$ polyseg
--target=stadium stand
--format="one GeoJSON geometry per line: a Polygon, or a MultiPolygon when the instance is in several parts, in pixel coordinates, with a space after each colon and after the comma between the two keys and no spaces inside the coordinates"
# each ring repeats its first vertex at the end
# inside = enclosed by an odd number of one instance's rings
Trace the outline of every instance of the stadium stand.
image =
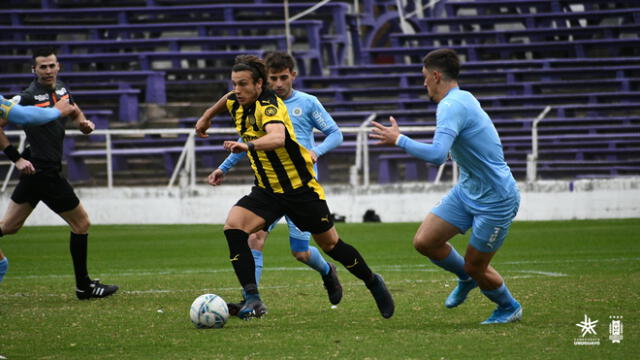
{"type": "MultiPolygon", "coordinates": [[[[502,137],[506,157],[517,179],[525,179],[527,154],[531,151],[531,122],[547,105],[554,107],[540,127],[538,172],[541,178],[569,178],[640,175],[640,10],[637,1],[551,0],[478,0],[440,1],[421,10],[410,0],[403,11],[413,31],[402,31],[395,0],[364,0],[355,14],[352,1],[332,1],[292,25],[294,54],[299,60],[300,73],[295,86],[319,97],[341,126],[358,126],[375,110],[379,120],[393,115],[402,125],[435,126],[435,105],[427,100],[420,69],[422,57],[433,48],[452,47],[464,57],[461,87],[474,92],[488,112],[502,137]]],[[[202,110],[228,89],[228,70],[235,56],[244,52],[262,55],[267,51],[286,48],[282,5],[280,1],[120,0],[105,2],[93,0],[9,0],[10,8],[0,14],[0,61],[3,65],[0,89],[4,94],[15,94],[29,82],[30,48],[50,44],[60,49],[59,58],[64,69],[60,75],[99,128],[192,127],[202,110]]],[[[113,140],[114,172],[125,177],[148,173],[152,163],[161,170],[154,181],[171,173],[186,137],[124,136],[113,140]]],[[[381,182],[433,180],[436,169],[392,148],[370,148],[373,177],[381,182]]],[[[71,181],[99,184],[105,159],[104,137],[95,135],[88,140],[71,139],[65,144],[71,181]]],[[[356,140],[354,134],[345,134],[345,144],[327,156],[320,174],[325,182],[347,181],[345,167],[353,160],[356,140]]],[[[223,135],[197,141],[198,165],[203,175],[224,155],[219,148],[223,135]]],[[[315,1],[295,1],[290,4],[292,15],[314,5],[315,1]]],[[[414,138],[429,141],[432,132],[414,133],[414,138]]],[[[215,120],[214,127],[228,127],[227,117],[215,120]]],[[[246,177],[231,175],[230,181],[249,182],[246,177]]]]}

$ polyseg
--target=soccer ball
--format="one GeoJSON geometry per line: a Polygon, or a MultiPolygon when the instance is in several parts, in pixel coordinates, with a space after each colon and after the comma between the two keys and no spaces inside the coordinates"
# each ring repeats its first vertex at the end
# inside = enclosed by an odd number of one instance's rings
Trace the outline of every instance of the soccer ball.
{"type": "Polygon", "coordinates": [[[229,318],[229,311],[226,303],[220,296],[213,294],[204,294],[195,299],[191,306],[190,313],[191,321],[199,328],[222,328],[229,318]]]}

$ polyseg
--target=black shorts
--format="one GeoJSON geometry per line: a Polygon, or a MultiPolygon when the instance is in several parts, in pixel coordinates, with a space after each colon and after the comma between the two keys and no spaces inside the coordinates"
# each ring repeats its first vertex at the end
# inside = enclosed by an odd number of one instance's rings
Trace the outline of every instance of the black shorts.
{"type": "Polygon", "coordinates": [[[254,185],[250,194],[245,196],[238,201],[236,205],[247,209],[261,217],[265,220],[265,230],[275,221],[284,215],[288,216],[300,230],[316,234],[324,233],[333,227],[333,222],[331,218],[329,209],[325,200],[320,199],[317,193],[310,188],[305,186],[285,194],[274,193],[254,185]]]}
{"type": "Polygon", "coordinates": [[[80,202],[73,189],[65,178],[55,171],[47,171],[29,175],[22,175],[18,184],[12,193],[11,198],[15,203],[20,204],[28,202],[35,208],[39,201],[43,201],[48,207],[58,214],[67,211],[72,210],[78,206],[80,202]]]}

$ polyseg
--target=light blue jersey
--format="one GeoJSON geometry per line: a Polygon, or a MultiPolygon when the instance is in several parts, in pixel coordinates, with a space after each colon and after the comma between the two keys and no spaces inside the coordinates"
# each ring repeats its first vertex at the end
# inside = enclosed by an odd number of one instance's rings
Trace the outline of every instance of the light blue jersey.
{"type": "Polygon", "coordinates": [[[402,135],[397,140],[397,145],[417,157],[436,164],[444,162],[449,151],[461,170],[459,182],[431,212],[460,229],[463,233],[473,226],[470,244],[480,251],[487,252],[494,252],[500,247],[517,212],[520,200],[518,188],[509,168],[504,159],[502,146],[497,132],[489,117],[472,94],[455,87],[439,102],[436,114],[436,130],[432,144],[421,143],[402,135]]]}
{"type": "Polygon", "coordinates": [[[503,200],[513,195],[517,190],[516,183],[504,158],[502,145],[494,125],[475,97],[470,93],[455,87],[439,102],[436,112],[437,128],[450,133],[455,139],[451,147],[452,158],[456,161],[460,169],[460,186],[462,191],[470,200],[480,203],[491,203],[503,200]]]}

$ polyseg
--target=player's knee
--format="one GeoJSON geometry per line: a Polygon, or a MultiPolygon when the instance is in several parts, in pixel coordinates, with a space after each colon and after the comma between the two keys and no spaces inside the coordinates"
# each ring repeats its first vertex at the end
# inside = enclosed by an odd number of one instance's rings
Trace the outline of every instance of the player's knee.
{"type": "Polygon", "coordinates": [[[420,253],[424,255],[428,255],[429,253],[429,247],[427,241],[424,239],[420,237],[416,236],[414,236],[413,241],[413,245],[416,250],[420,253]]]}
{"type": "Polygon", "coordinates": [[[90,226],[90,221],[88,217],[84,217],[72,225],[72,231],[77,234],[84,234],[88,233],[90,226]]]}
{"type": "Polygon", "coordinates": [[[8,235],[15,234],[21,229],[21,225],[15,224],[6,223],[2,225],[2,232],[4,235],[8,235]]]}
{"type": "Polygon", "coordinates": [[[307,263],[310,257],[310,253],[308,251],[306,252],[300,252],[292,251],[292,254],[296,259],[297,260],[304,263],[307,263]]]}

